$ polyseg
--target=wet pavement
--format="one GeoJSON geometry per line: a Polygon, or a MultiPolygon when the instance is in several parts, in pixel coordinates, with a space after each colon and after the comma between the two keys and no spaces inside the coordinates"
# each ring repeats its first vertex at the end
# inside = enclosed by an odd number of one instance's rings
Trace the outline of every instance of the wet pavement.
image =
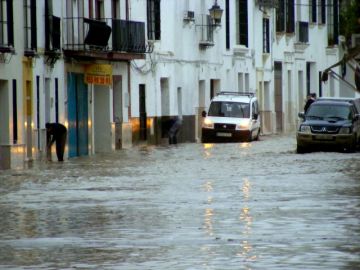
{"type": "Polygon", "coordinates": [[[35,163],[31,169],[0,171],[0,269],[127,269],[187,270],[202,269],[360,269],[360,152],[351,154],[328,152],[319,152],[301,155],[295,153],[295,136],[267,136],[254,143],[204,144],[187,143],[169,146],[146,146],[88,157],[72,159],[61,163],[35,163]]]}

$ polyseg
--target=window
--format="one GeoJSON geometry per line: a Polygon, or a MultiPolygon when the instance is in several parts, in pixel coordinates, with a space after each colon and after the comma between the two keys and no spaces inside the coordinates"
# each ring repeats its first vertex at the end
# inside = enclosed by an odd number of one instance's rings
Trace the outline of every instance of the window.
{"type": "Polygon", "coordinates": [[[316,23],[317,21],[317,0],[310,0],[309,12],[310,12],[309,16],[310,20],[308,20],[312,23],[316,23]]]}
{"type": "Polygon", "coordinates": [[[13,9],[12,0],[0,0],[0,48],[5,47],[14,46],[14,40],[13,21],[13,9]]]}
{"type": "Polygon", "coordinates": [[[276,9],[276,31],[279,32],[285,32],[285,22],[284,18],[285,12],[285,0],[279,0],[278,5],[278,6],[276,9]]]}
{"type": "Polygon", "coordinates": [[[309,23],[307,22],[303,22],[299,21],[298,24],[298,42],[304,43],[308,43],[309,39],[309,23]]]}
{"type": "Polygon", "coordinates": [[[238,17],[237,20],[238,24],[237,31],[238,29],[237,38],[237,44],[248,46],[248,11],[247,0],[238,0],[237,9],[237,13],[238,17]]]}
{"type": "Polygon", "coordinates": [[[324,24],[326,23],[326,0],[319,0],[319,6],[318,10],[319,18],[319,23],[324,24]]]}
{"type": "Polygon", "coordinates": [[[32,53],[36,51],[37,47],[36,16],[36,0],[24,0],[24,10],[25,16],[24,20],[25,36],[24,41],[25,39],[25,51],[32,51],[32,53]]]}
{"type": "Polygon", "coordinates": [[[269,28],[270,30],[269,23],[269,18],[263,18],[263,53],[270,53],[270,37],[269,28]]]}
{"type": "Polygon", "coordinates": [[[286,33],[294,33],[295,31],[295,22],[294,18],[295,12],[294,0],[287,0],[286,3],[286,33]]]}
{"type": "Polygon", "coordinates": [[[148,38],[150,40],[160,40],[161,38],[161,32],[160,25],[161,27],[160,20],[160,0],[147,0],[147,18],[148,38]]]}
{"type": "Polygon", "coordinates": [[[95,5],[95,7],[96,19],[101,20],[99,19],[103,19],[105,18],[104,1],[102,0],[96,0],[95,5]]]}
{"type": "Polygon", "coordinates": [[[229,0],[226,0],[225,13],[225,17],[226,37],[226,49],[230,49],[230,13],[229,0]]]}
{"type": "Polygon", "coordinates": [[[276,9],[276,31],[279,32],[294,33],[295,27],[295,23],[294,19],[295,11],[294,0],[279,0],[278,5],[276,9]]]}
{"type": "Polygon", "coordinates": [[[112,0],[112,19],[120,19],[120,13],[119,0],[112,0]]]}
{"type": "Polygon", "coordinates": [[[60,50],[61,31],[60,30],[61,21],[60,17],[53,16],[52,0],[48,0],[46,1],[45,2],[45,47],[46,51],[59,50],[60,50]]]}
{"type": "Polygon", "coordinates": [[[338,25],[339,15],[338,4],[338,0],[328,0],[327,11],[327,18],[328,38],[328,45],[331,46],[337,44],[339,32],[338,25]]]}

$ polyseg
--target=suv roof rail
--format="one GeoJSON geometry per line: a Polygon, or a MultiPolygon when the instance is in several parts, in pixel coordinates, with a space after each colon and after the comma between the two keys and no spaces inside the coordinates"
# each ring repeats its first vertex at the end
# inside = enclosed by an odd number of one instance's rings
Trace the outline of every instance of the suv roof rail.
{"type": "Polygon", "coordinates": [[[236,92],[226,91],[222,91],[217,94],[219,95],[229,95],[244,96],[248,96],[250,98],[254,97],[256,95],[252,92],[236,92]]]}

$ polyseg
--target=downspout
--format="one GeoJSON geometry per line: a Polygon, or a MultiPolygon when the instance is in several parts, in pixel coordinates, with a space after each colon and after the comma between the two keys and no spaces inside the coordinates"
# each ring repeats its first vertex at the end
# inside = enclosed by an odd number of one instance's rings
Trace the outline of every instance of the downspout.
{"type": "MultiPolygon", "coordinates": [[[[129,123],[131,120],[131,65],[130,60],[127,61],[127,65],[128,83],[128,118],[129,123]]],[[[130,7],[129,4],[129,0],[126,0],[126,12],[125,17],[126,15],[126,21],[128,21],[130,16],[129,15],[129,11],[130,7]]]]}

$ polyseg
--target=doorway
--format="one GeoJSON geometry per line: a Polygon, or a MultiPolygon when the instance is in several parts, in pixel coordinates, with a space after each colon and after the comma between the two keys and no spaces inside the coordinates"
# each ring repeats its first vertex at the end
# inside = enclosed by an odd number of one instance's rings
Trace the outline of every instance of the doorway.
{"type": "Polygon", "coordinates": [[[8,81],[4,80],[0,80],[0,144],[9,144],[10,139],[9,136],[9,118],[10,120],[9,113],[9,104],[8,99],[9,101],[8,81]]]}
{"type": "Polygon", "coordinates": [[[275,62],[275,90],[275,105],[276,125],[276,133],[282,133],[283,129],[283,106],[282,85],[282,63],[280,62],[275,62]]]}
{"type": "Polygon", "coordinates": [[[198,96],[198,102],[199,106],[197,109],[197,113],[196,117],[197,117],[196,133],[196,137],[199,142],[201,139],[201,135],[203,119],[202,112],[205,111],[205,80],[200,80],[198,86],[199,91],[198,96]]]}
{"type": "Polygon", "coordinates": [[[32,139],[32,106],[33,102],[32,93],[32,82],[28,80],[25,83],[25,107],[26,105],[25,114],[26,123],[25,127],[26,131],[25,130],[26,136],[26,157],[28,160],[32,160],[32,146],[33,148],[32,139]]]}
{"type": "Polygon", "coordinates": [[[140,140],[143,141],[147,140],[147,122],[146,103],[146,97],[145,84],[140,84],[139,87],[139,110],[140,132],[140,140]]]}
{"type": "Polygon", "coordinates": [[[114,75],[116,76],[113,76],[113,117],[115,125],[115,149],[117,150],[122,148],[122,129],[123,117],[123,113],[122,109],[123,109],[122,87],[122,77],[118,75],[114,75]]]}
{"type": "Polygon", "coordinates": [[[68,146],[69,157],[72,157],[88,155],[88,92],[87,87],[84,82],[84,75],[75,73],[68,73],[68,87],[67,91],[68,99],[68,146]]]}
{"type": "Polygon", "coordinates": [[[110,91],[109,86],[105,85],[94,85],[94,97],[93,101],[94,105],[94,121],[93,125],[94,137],[94,153],[109,152],[112,150],[111,145],[112,147],[111,138],[111,131],[110,108],[110,91]]]}

